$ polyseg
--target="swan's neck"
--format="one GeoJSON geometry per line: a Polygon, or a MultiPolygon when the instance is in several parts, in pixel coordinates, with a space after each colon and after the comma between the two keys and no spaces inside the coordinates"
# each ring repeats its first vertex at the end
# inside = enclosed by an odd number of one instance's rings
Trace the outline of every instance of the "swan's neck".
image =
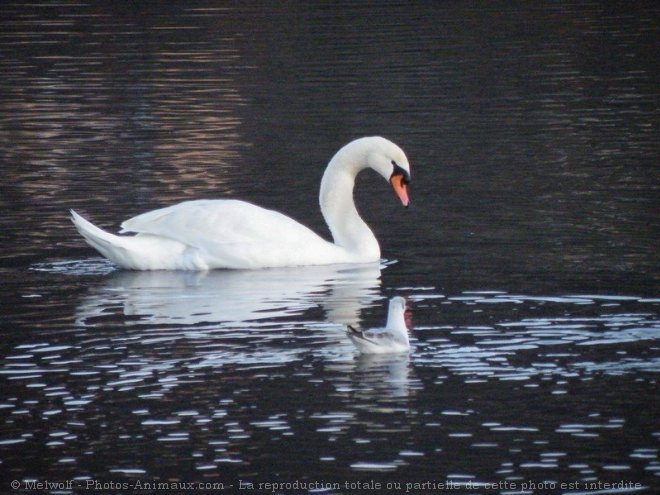
{"type": "Polygon", "coordinates": [[[330,230],[335,244],[363,258],[378,260],[380,256],[379,244],[372,231],[362,219],[356,209],[353,197],[353,192],[356,176],[363,167],[364,159],[360,157],[353,157],[341,149],[330,162],[322,178],[319,201],[321,210],[325,220],[330,230]]]}

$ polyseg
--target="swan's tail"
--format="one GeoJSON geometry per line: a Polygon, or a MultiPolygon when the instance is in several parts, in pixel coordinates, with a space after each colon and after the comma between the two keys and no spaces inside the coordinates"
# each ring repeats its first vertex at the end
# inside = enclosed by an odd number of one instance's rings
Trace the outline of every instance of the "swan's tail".
{"type": "Polygon", "coordinates": [[[182,269],[193,270],[205,270],[209,268],[195,256],[197,251],[178,241],[158,236],[143,234],[138,234],[134,236],[120,236],[109,233],[96,226],[71,209],[71,219],[77,229],[87,242],[101,254],[123,268],[137,270],[182,269]]]}
{"type": "Polygon", "coordinates": [[[124,268],[134,269],[135,268],[130,261],[134,256],[131,252],[130,237],[123,238],[119,236],[111,234],[99,228],[84,218],[73,210],[70,210],[72,221],[79,233],[84,237],[88,244],[94,248],[101,254],[110,260],[124,268]]]}

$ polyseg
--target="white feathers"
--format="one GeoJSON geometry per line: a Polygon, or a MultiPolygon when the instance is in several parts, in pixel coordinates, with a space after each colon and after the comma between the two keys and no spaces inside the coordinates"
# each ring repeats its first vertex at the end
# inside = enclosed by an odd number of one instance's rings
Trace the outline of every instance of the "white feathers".
{"type": "Polygon", "coordinates": [[[72,221],[85,240],[104,256],[124,268],[139,270],[205,270],[217,268],[251,269],[293,266],[377,262],[380,257],[379,244],[372,232],[360,217],[355,207],[352,194],[355,176],[364,168],[372,168],[386,178],[402,167],[409,178],[409,166],[404,153],[399,147],[384,138],[370,137],[353,141],[340,149],[330,162],[323,177],[319,200],[324,217],[332,233],[334,242],[328,242],[303,225],[280,213],[239,200],[203,200],[189,201],[141,214],[122,223],[121,233],[136,233],[132,236],[115,235],[101,230],[72,210],[72,221]]]}
{"type": "Polygon", "coordinates": [[[387,322],[384,328],[377,328],[361,331],[348,325],[347,335],[360,352],[366,354],[379,354],[408,352],[410,348],[408,329],[405,322],[406,301],[403,297],[397,296],[390,300],[389,305],[387,322]]]}

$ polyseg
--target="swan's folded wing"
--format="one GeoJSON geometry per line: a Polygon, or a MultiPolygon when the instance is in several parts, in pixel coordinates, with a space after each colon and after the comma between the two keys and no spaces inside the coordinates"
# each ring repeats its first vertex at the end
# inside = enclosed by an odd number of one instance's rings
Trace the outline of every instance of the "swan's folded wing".
{"type": "Polygon", "coordinates": [[[185,243],[194,244],[196,240],[211,241],[215,243],[255,242],[275,239],[284,242],[295,241],[308,236],[319,238],[313,231],[278,212],[262,208],[247,202],[235,200],[199,200],[180,203],[169,207],[151,211],[132,218],[122,223],[122,233],[131,232],[169,237],[185,243]]]}
{"type": "Polygon", "coordinates": [[[323,239],[305,226],[278,212],[262,208],[247,202],[235,200],[198,200],[181,203],[170,207],[148,212],[129,219],[122,224],[122,231],[158,236],[176,240],[200,251],[215,265],[251,268],[253,264],[273,266],[314,263],[314,257],[326,259],[330,256],[336,256],[337,247],[323,239]]]}

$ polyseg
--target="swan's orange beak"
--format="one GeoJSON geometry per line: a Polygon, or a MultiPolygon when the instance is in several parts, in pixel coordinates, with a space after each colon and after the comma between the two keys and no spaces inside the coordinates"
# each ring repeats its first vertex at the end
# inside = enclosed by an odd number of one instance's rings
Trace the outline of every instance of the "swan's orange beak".
{"type": "Polygon", "coordinates": [[[405,172],[401,170],[402,171],[396,171],[391,175],[390,179],[390,183],[395,193],[400,200],[404,207],[408,207],[410,203],[407,186],[409,182],[408,176],[405,172]]]}

